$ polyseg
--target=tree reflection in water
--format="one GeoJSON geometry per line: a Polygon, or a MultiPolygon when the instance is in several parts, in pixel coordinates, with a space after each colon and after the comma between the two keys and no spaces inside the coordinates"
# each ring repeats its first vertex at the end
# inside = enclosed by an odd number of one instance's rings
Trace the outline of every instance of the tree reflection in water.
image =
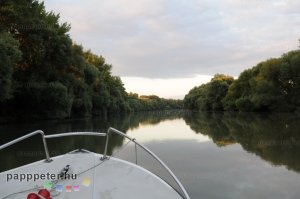
{"type": "MultiPolygon", "coordinates": [[[[86,131],[105,132],[111,126],[119,129],[124,132],[139,128],[145,124],[155,125],[165,120],[184,119],[187,125],[196,133],[208,135],[217,146],[222,147],[236,143],[240,144],[244,150],[255,154],[274,165],[284,165],[289,169],[300,172],[300,158],[298,155],[300,152],[300,116],[295,114],[276,113],[268,114],[246,113],[208,113],[203,112],[195,113],[184,111],[157,111],[155,112],[143,112],[127,115],[112,115],[108,117],[89,119],[68,120],[60,121],[43,121],[28,123],[9,124],[0,126],[1,138],[0,145],[34,130],[41,129],[47,134],[77,131],[86,131]]],[[[12,168],[45,158],[41,138],[37,136],[26,140],[4,150],[0,151],[1,162],[0,167],[0,172],[12,168]]],[[[105,140],[101,137],[68,137],[48,140],[48,145],[51,155],[54,156],[66,153],[77,148],[82,148],[99,153],[103,153],[105,140]]],[[[108,152],[110,154],[117,148],[124,144],[124,139],[118,135],[114,135],[111,140],[108,152]]]]}
{"type": "Polygon", "coordinates": [[[251,113],[202,113],[193,113],[185,114],[184,119],[186,122],[194,132],[208,135],[213,141],[217,145],[221,147],[236,143],[240,144],[244,150],[255,154],[274,165],[284,165],[289,169],[300,172],[300,159],[299,155],[300,151],[300,116],[296,114],[280,113],[265,114],[251,113]]]}

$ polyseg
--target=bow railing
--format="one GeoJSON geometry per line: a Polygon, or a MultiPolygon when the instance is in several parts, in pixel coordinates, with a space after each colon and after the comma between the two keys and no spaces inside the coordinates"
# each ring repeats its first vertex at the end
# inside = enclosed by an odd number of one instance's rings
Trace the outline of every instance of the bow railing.
{"type": "MultiPolygon", "coordinates": [[[[58,138],[62,137],[71,136],[95,136],[106,137],[104,152],[101,158],[102,161],[106,161],[110,159],[107,153],[111,134],[114,133],[123,137],[127,139],[135,145],[135,157],[136,159],[135,164],[139,165],[137,161],[137,147],[140,148],[152,157],[171,177],[172,182],[171,184],[170,180],[165,179],[159,175],[154,174],[163,180],[168,184],[184,199],[190,199],[185,189],[178,179],[174,174],[160,158],[151,151],[145,146],[138,142],[133,138],[118,130],[110,127],[106,133],[92,132],[73,132],[47,135],[41,130],[35,131],[16,139],[9,142],[0,146],[0,150],[4,149],[21,141],[29,138],[35,135],[40,134],[42,138],[46,159],[45,157],[45,162],[51,162],[52,160],[49,154],[49,151],[47,145],[46,139],[58,138]]],[[[156,172],[151,172],[154,173],[156,172]]]]}

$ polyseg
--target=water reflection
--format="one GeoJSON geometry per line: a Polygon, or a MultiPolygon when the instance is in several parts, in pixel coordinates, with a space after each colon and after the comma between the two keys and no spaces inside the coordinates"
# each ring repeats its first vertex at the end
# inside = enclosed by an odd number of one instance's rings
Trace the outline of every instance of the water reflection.
{"type": "MultiPolygon", "coordinates": [[[[48,134],[75,131],[93,131],[102,132],[112,126],[125,132],[147,146],[167,164],[185,186],[192,199],[205,198],[239,199],[262,198],[268,199],[299,198],[298,185],[300,181],[300,176],[293,171],[300,172],[300,160],[298,156],[300,149],[300,135],[298,131],[300,124],[300,116],[293,114],[262,114],[194,113],[182,111],[169,111],[165,112],[153,112],[137,113],[129,115],[116,115],[104,118],[84,119],[61,121],[49,121],[0,125],[0,145],[37,129],[42,129],[48,134]]],[[[40,137],[36,136],[4,150],[0,152],[0,172],[9,169],[36,161],[45,158],[40,137]]],[[[49,140],[48,146],[52,156],[63,154],[77,148],[83,148],[102,154],[104,146],[104,139],[100,137],[80,137],[68,137],[49,140]]],[[[109,153],[120,150],[127,141],[116,135],[111,138],[109,153]]],[[[157,173],[161,172],[155,164],[150,164],[149,157],[138,150],[138,163],[143,164],[157,173]]],[[[135,161],[134,150],[134,145],[128,145],[127,149],[118,154],[122,158],[126,157],[130,160],[135,161]]]]}
{"type": "MultiPolygon", "coordinates": [[[[22,135],[35,130],[40,129],[44,130],[47,134],[76,131],[88,131],[105,132],[110,125],[125,132],[131,136],[142,142],[173,141],[181,141],[194,140],[197,142],[206,142],[211,139],[217,146],[222,147],[230,146],[236,143],[241,145],[244,150],[255,154],[273,165],[283,165],[292,170],[300,172],[300,159],[298,155],[300,151],[300,116],[293,114],[257,114],[199,113],[194,113],[182,111],[164,111],[162,112],[147,112],[128,115],[115,115],[103,118],[85,119],[62,121],[46,121],[30,123],[9,124],[0,126],[1,139],[0,144],[5,143],[22,135]],[[191,132],[188,128],[192,128],[191,132]]],[[[0,156],[2,161],[0,165],[0,171],[6,170],[45,158],[40,137],[37,136],[1,151],[0,156]]],[[[99,153],[103,153],[104,145],[104,139],[100,137],[68,137],[48,140],[48,145],[51,156],[63,154],[77,148],[84,148],[99,153]]],[[[113,150],[122,146],[125,143],[122,137],[116,135],[112,137],[108,153],[111,154],[113,150]]]]}
{"type": "Polygon", "coordinates": [[[213,141],[217,145],[221,147],[230,145],[236,143],[240,144],[243,148],[245,150],[249,152],[254,153],[270,163],[274,165],[284,165],[289,169],[299,172],[300,170],[300,158],[298,154],[300,153],[300,135],[299,131],[300,127],[300,116],[295,114],[265,114],[243,113],[234,114],[222,113],[192,113],[188,114],[185,114],[184,119],[186,122],[194,132],[208,135],[213,141]]]}
{"type": "Polygon", "coordinates": [[[210,138],[206,135],[198,134],[198,135],[191,131],[182,118],[178,119],[169,120],[159,123],[159,125],[143,125],[145,124],[140,125],[140,128],[135,129],[131,129],[127,131],[127,134],[132,137],[137,139],[140,142],[146,143],[149,142],[161,142],[172,141],[181,140],[179,141],[188,140],[194,140],[198,142],[205,142],[210,141],[210,138]]]}
{"type": "MultiPolygon", "coordinates": [[[[104,132],[111,126],[125,132],[129,130],[137,129],[141,126],[150,125],[154,125],[166,120],[174,120],[182,117],[184,112],[180,111],[158,111],[156,112],[145,112],[127,115],[112,115],[107,117],[88,119],[81,119],[58,121],[42,121],[36,122],[0,125],[0,134],[1,136],[0,145],[10,141],[23,135],[41,128],[46,134],[70,132],[90,131],[97,132],[104,132]]],[[[42,141],[39,135],[38,135],[0,151],[1,162],[0,167],[0,172],[39,160],[44,158],[45,156],[43,149],[42,141]]],[[[99,153],[103,153],[105,144],[105,139],[102,137],[95,137],[77,136],[75,137],[66,137],[55,139],[51,139],[47,141],[49,150],[51,156],[54,156],[66,153],[75,149],[82,148],[99,153]]],[[[124,138],[117,135],[112,135],[108,150],[108,154],[111,154],[114,149],[123,145],[124,138]]]]}

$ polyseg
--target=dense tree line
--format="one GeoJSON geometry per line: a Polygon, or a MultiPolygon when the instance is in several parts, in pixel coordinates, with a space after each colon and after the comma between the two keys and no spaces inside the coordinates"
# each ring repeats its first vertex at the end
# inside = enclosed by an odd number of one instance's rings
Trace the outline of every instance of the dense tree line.
{"type": "Polygon", "coordinates": [[[74,43],[68,34],[70,29],[70,25],[66,23],[59,23],[59,15],[52,12],[47,12],[43,3],[36,0],[2,0],[0,3],[0,115],[8,117],[26,117],[30,116],[42,118],[57,118],[76,117],[105,114],[112,112],[123,112],[145,110],[177,108],[182,106],[181,101],[167,100],[161,99],[155,96],[143,97],[126,93],[122,82],[120,78],[111,74],[111,65],[106,63],[104,58],[83,49],[83,47],[74,43]]]}
{"type": "Polygon", "coordinates": [[[219,111],[223,110],[223,105],[222,100],[226,95],[230,86],[234,80],[233,77],[224,75],[222,74],[216,74],[211,80],[209,83],[203,84],[198,87],[195,87],[189,91],[189,93],[185,96],[184,100],[184,104],[186,108],[196,110],[201,110],[208,111],[212,110],[215,111],[219,111]]]}
{"type": "Polygon", "coordinates": [[[138,111],[143,110],[141,111],[161,110],[180,109],[184,108],[183,107],[183,103],[182,100],[168,99],[161,98],[155,95],[150,95],[148,96],[144,95],[138,96],[138,94],[134,93],[129,93],[128,96],[128,102],[130,106],[130,108],[134,111],[138,111]]]}
{"type": "Polygon", "coordinates": [[[275,58],[259,63],[255,67],[246,70],[241,73],[237,80],[233,80],[233,78],[223,75],[217,75],[208,83],[191,89],[184,99],[184,104],[186,108],[195,110],[230,111],[300,111],[300,51],[297,50],[286,53],[279,58],[275,58]]]}

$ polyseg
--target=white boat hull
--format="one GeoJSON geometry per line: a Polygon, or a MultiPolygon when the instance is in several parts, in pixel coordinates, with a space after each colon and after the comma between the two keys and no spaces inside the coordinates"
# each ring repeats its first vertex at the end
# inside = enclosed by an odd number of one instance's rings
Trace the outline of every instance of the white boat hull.
{"type": "Polygon", "coordinates": [[[53,157],[51,162],[40,161],[11,170],[0,173],[0,198],[13,199],[26,199],[29,193],[36,193],[46,185],[52,184],[52,188],[50,192],[53,199],[83,198],[94,199],[139,199],[182,199],[182,197],[169,185],[159,177],[141,167],[126,161],[118,159],[112,157],[103,161],[99,159],[103,156],[92,152],[78,152],[76,153],[70,153],[65,155],[53,157]],[[70,165],[69,174],[76,175],[76,179],[62,179],[58,181],[51,182],[51,179],[35,179],[28,180],[29,173],[38,176],[50,174],[58,174],[66,165],[70,165]],[[20,180],[21,174],[25,174],[26,179],[20,180]],[[20,179],[14,179],[17,175],[20,179]]]}

